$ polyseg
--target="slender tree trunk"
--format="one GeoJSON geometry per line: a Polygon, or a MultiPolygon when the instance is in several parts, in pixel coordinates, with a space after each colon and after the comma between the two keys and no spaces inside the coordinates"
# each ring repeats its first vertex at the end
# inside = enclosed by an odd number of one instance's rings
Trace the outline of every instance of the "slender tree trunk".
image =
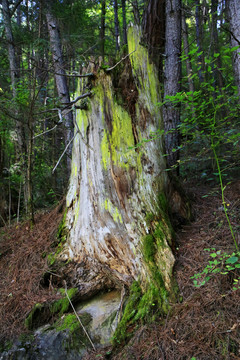
{"type": "Polygon", "coordinates": [[[34,127],[34,123],[33,116],[31,108],[30,111],[28,119],[28,124],[29,136],[27,150],[27,167],[26,182],[25,187],[26,185],[26,191],[27,209],[27,213],[28,217],[31,221],[32,226],[34,223],[34,216],[33,195],[33,185],[32,181],[33,163],[33,147],[34,127]]]}
{"type": "MultiPolygon", "coordinates": [[[[13,97],[15,100],[17,93],[17,85],[19,78],[19,74],[17,62],[16,58],[16,54],[13,35],[12,30],[10,13],[9,8],[8,0],[3,0],[2,2],[3,20],[4,18],[5,31],[8,49],[8,53],[10,69],[11,82],[12,88],[13,97]]],[[[23,133],[22,125],[20,121],[16,121],[17,144],[17,151],[18,155],[22,153],[23,145],[23,136],[22,131],[23,133]]],[[[16,113],[17,116],[18,112],[16,108],[15,115],[16,113]]]]}
{"type": "Polygon", "coordinates": [[[122,0],[122,13],[123,29],[123,45],[126,45],[127,43],[127,31],[126,14],[126,0],[122,0]]]}
{"type": "MultiPolygon", "coordinates": [[[[168,95],[173,96],[180,91],[181,67],[180,57],[181,53],[181,13],[180,0],[166,0],[166,33],[165,54],[166,56],[164,72],[164,100],[168,95]]],[[[168,167],[178,166],[177,159],[178,161],[179,155],[177,149],[179,145],[179,136],[177,127],[180,121],[180,110],[172,105],[171,102],[167,102],[164,106],[163,110],[164,126],[166,135],[165,136],[165,144],[167,156],[167,161],[168,167]]]]}
{"type": "MultiPolygon", "coordinates": [[[[199,54],[202,52],[201,31],[201,25],[200,6],[200,2],[199,0],[195,0],[196,7],[195,8],[196,29],[196,39],[197,43],[198,51],[199,54]]],[[[204,80],[203,73],[202,74],[203,66],[203,56],[201,55],[198,56],[198,60],[199,64],[201,67],[198,71],[199,81],[201,84],[204,80]]]]}
{"type": "MultiPolygon", "coordinates": [[[[52,53],[54,70],[55,74],[55,78],[58,95],[61,103],[65,105],[69,103],[70,101],[69,91],[67,81],[65,74],[63,56],[61,47],[61,43],[57,21],[57,20],[52,13],[50,8],[50,4],[46,1],[46,16],[48,29],[50,40],[50,44],[52,53]]],[[[65,120],[66,133],[65,138],[65,146],[69,143],[73,136],[73,116],[72,112],[68,109],[63,112],[63,117],[65,120]]],[[[68,166],[68,170],[70,170],[70,165],[71,147],[68,153],[68,160],[67,162],[68,166]]]]}
{"type": "Polygon", "coordinates": [[[189,55],[189,51],[188,32],[185,15],[184,11],[182,11],[182,30],[183,46],[184,54],[186,58],[186,68],[188,81],[189,87],[189,91],[194,92],[194,83],[192,77],[193,73],[189,55]]]}
{"type": "Polygon", "coordinates": [[[106,1],[104,0],[102,1],[101,12],[101,20],[100,37],[100,52],[104,63],[105,49],[105,26],[106,8],[106,1]]]}
{"type": "MultiPolygon", "coordinates": [[[[219,47],[218,32],[217,23],[218,17],[217,13],[218,7],[218,0],[212,0],[211,5],[211,13],[212,17],[211,26],[211,37],[212,47],[211,45],[212,50],[212,54],[220,53],[219,52],[219,47]]],[[[215,81],[215,87],[218,86],[221,90],[223,87],[223,79],[221,71],[222,65],[220,56],[219,55],[216,59],[216,65],[213,70],[214,77],[215,81]]]]}
{"type": "Polygon", "coordinates": [[[114,0],[114,16],[115,32],[115,41],[116,51],[119,51],[120,47],[120,37],[119,28],[118,11],[118,4],[117,0],[114,0]]]}
{"type": "Polygon", "coordinates": [[[230,25],[231,37],[231,46],[234,47],[238,46],[238,50],[237,48],[233,53],[233,59],[232,57],[235,81],[238,88],[239,99],[240,97],[240,44],[240,10],[239,1],[237,0],[226,0],[227,12],[228,21],[230,25]]]}
{"type": "Polygon", "coordinates": [[[13,94],[14,97],[16,97],[16,87],[18,79],[17,69],[17,65],[15,51],[14,41],[12,31],[11,21],[9,7],[8,0],[3,0],[2,3],[3,16],[4,20],[5,30],[8,47],[8,51],[10,68],[11,82],[13,94]]]}

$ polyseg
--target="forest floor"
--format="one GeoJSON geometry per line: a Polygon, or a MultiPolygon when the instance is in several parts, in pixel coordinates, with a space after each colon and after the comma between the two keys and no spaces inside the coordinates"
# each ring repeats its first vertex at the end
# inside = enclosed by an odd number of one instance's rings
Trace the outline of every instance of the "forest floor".
{"type": "MultiPolygon", "coordinates": [[[[231,360],[240,359],[240,289],[233,291],[233,278],[240,275],[232,271],[226,275],[216,274],[203,286],[199,288],[194,287],[192,276],[202,271],[209,261],[209,252],[204,249],[213,247],[229,254],[234,251],[234,245],[222,206],[222,202],[219,190],[216,186],[189,184],[186,186],[191,200],[195,219],[191,224],[181,226],[176,233],[176,257],[175,274],[179,288],[179,302],[172,305],[171,310],[165,319],[161,318],[150,324],[139,324],[134,328],[128,329],[132,336],[129,342],[116,349],[108,348],[86,355],[85,360],[102,359],[120,360],[124,359],[145,360],[216,360],[227,359],[231,360]]],[[[44,254],[51,252],[62,215],[62,204],[50,212],[38,214],[34,228],[27,222],[0,229],[0,342],[24,332],[24,319],[35,303],[50,301],[56,296],[53,291],[41,285],[43,273],[49,270],[44,254]]],[[[228,208],[228,212],[238,243],[240,239],[240,181],[229,185],[225,191],[225,196],[228,208]]]]}
{"type": "MultiPolygon", "coordinates": [[[[226,275],[218,274],[214,276],[203,286],[198,288],[194,286],[192,276],[203,271],[209,260],[209,252],[204,250],[213,247],[229,254],[233,252],[235,248],[223,209],[219,186],[199,185],[187,183],[186,188],[191,201],[195,220],[190,224],[183,226],[176,231],[176,255],[175,275],[178,283],[180,295],[179,302],[172,305],[171,310],[165,319],[160,318],[155,322],[148,325],[143,325],[134,330],[134,334],[130,341],[117,349],[108,348],[101,352],[89,354],[86,360],[104,359],[121,360],[125,359],[130,360],[229,360],[240,359],[240,289],[233,291],[233,279],[237,274],[230,273],[226,275]]],[[[229,185],[224,193],[226,202],[228,206],[228,212],[238,243],[240,239],[240,181],[229,185]]]]}

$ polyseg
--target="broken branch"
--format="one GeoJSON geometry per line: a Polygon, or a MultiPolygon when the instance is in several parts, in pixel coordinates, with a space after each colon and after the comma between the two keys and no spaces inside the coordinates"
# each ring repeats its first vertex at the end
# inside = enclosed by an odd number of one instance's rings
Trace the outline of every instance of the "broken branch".
{"type": "Polygon", "coordinates": [[[133,53],[137,50],[133,50],[132,52],[128,54],[124,57],[118,62],[113,66],[110,68],[106,69],[106,71],[111,71],[112,70],[123,61],[133,53]]]}

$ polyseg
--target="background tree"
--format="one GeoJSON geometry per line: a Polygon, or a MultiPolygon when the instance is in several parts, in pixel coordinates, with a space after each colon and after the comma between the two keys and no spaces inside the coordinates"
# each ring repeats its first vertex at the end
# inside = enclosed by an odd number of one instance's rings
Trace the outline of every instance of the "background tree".
{"type": "Polygon", "coordinates": [[[179,143],[179,138],[178,127],[180,120],[180,110],[167,101],[168,96],[176,95],[180,91],[181,69],[180,57],[181,55],[181,8],[179,0],[166,0],[166,15],[165,46],[165,51],[164,80],[164,96],[165,104],[163,108],[163,112],[165,135],[165,145],[167,156],[167,163],[169,167],[176,166],[179,155],[178,151],[179,143]]]}
{"type": "Polygon", "coordinates": [[[231,42],[231,46],[236,49],[234,49],[233,56],[233,67],[236,84],[238,88],[238,93],[240,97],[240,9],[237,3],[237,1],[233,0],[226,0],[228,15],[228,19],[230,26],[231,42]]]}

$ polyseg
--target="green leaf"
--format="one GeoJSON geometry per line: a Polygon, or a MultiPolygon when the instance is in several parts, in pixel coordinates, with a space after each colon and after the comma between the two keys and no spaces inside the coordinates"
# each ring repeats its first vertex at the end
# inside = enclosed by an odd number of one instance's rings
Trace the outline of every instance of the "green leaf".
{"type": "Polygon", "coordinates": [[[236,47],[231,48],[231,52],[235,51],[240,48],[238,47],[240,46],[234,46],[236,47]]]}
{"type": "Polygon", "coordinates": [[[226,260],[226,264],[234,264],[240,259],[238,257],[234,256],[231,257],[226,260]]]}
{"type": "Polygon", "coordinates": [[[213,253],[209,255],[213,258],[217,257],[217,254],[215,253],[213,253]]]}

